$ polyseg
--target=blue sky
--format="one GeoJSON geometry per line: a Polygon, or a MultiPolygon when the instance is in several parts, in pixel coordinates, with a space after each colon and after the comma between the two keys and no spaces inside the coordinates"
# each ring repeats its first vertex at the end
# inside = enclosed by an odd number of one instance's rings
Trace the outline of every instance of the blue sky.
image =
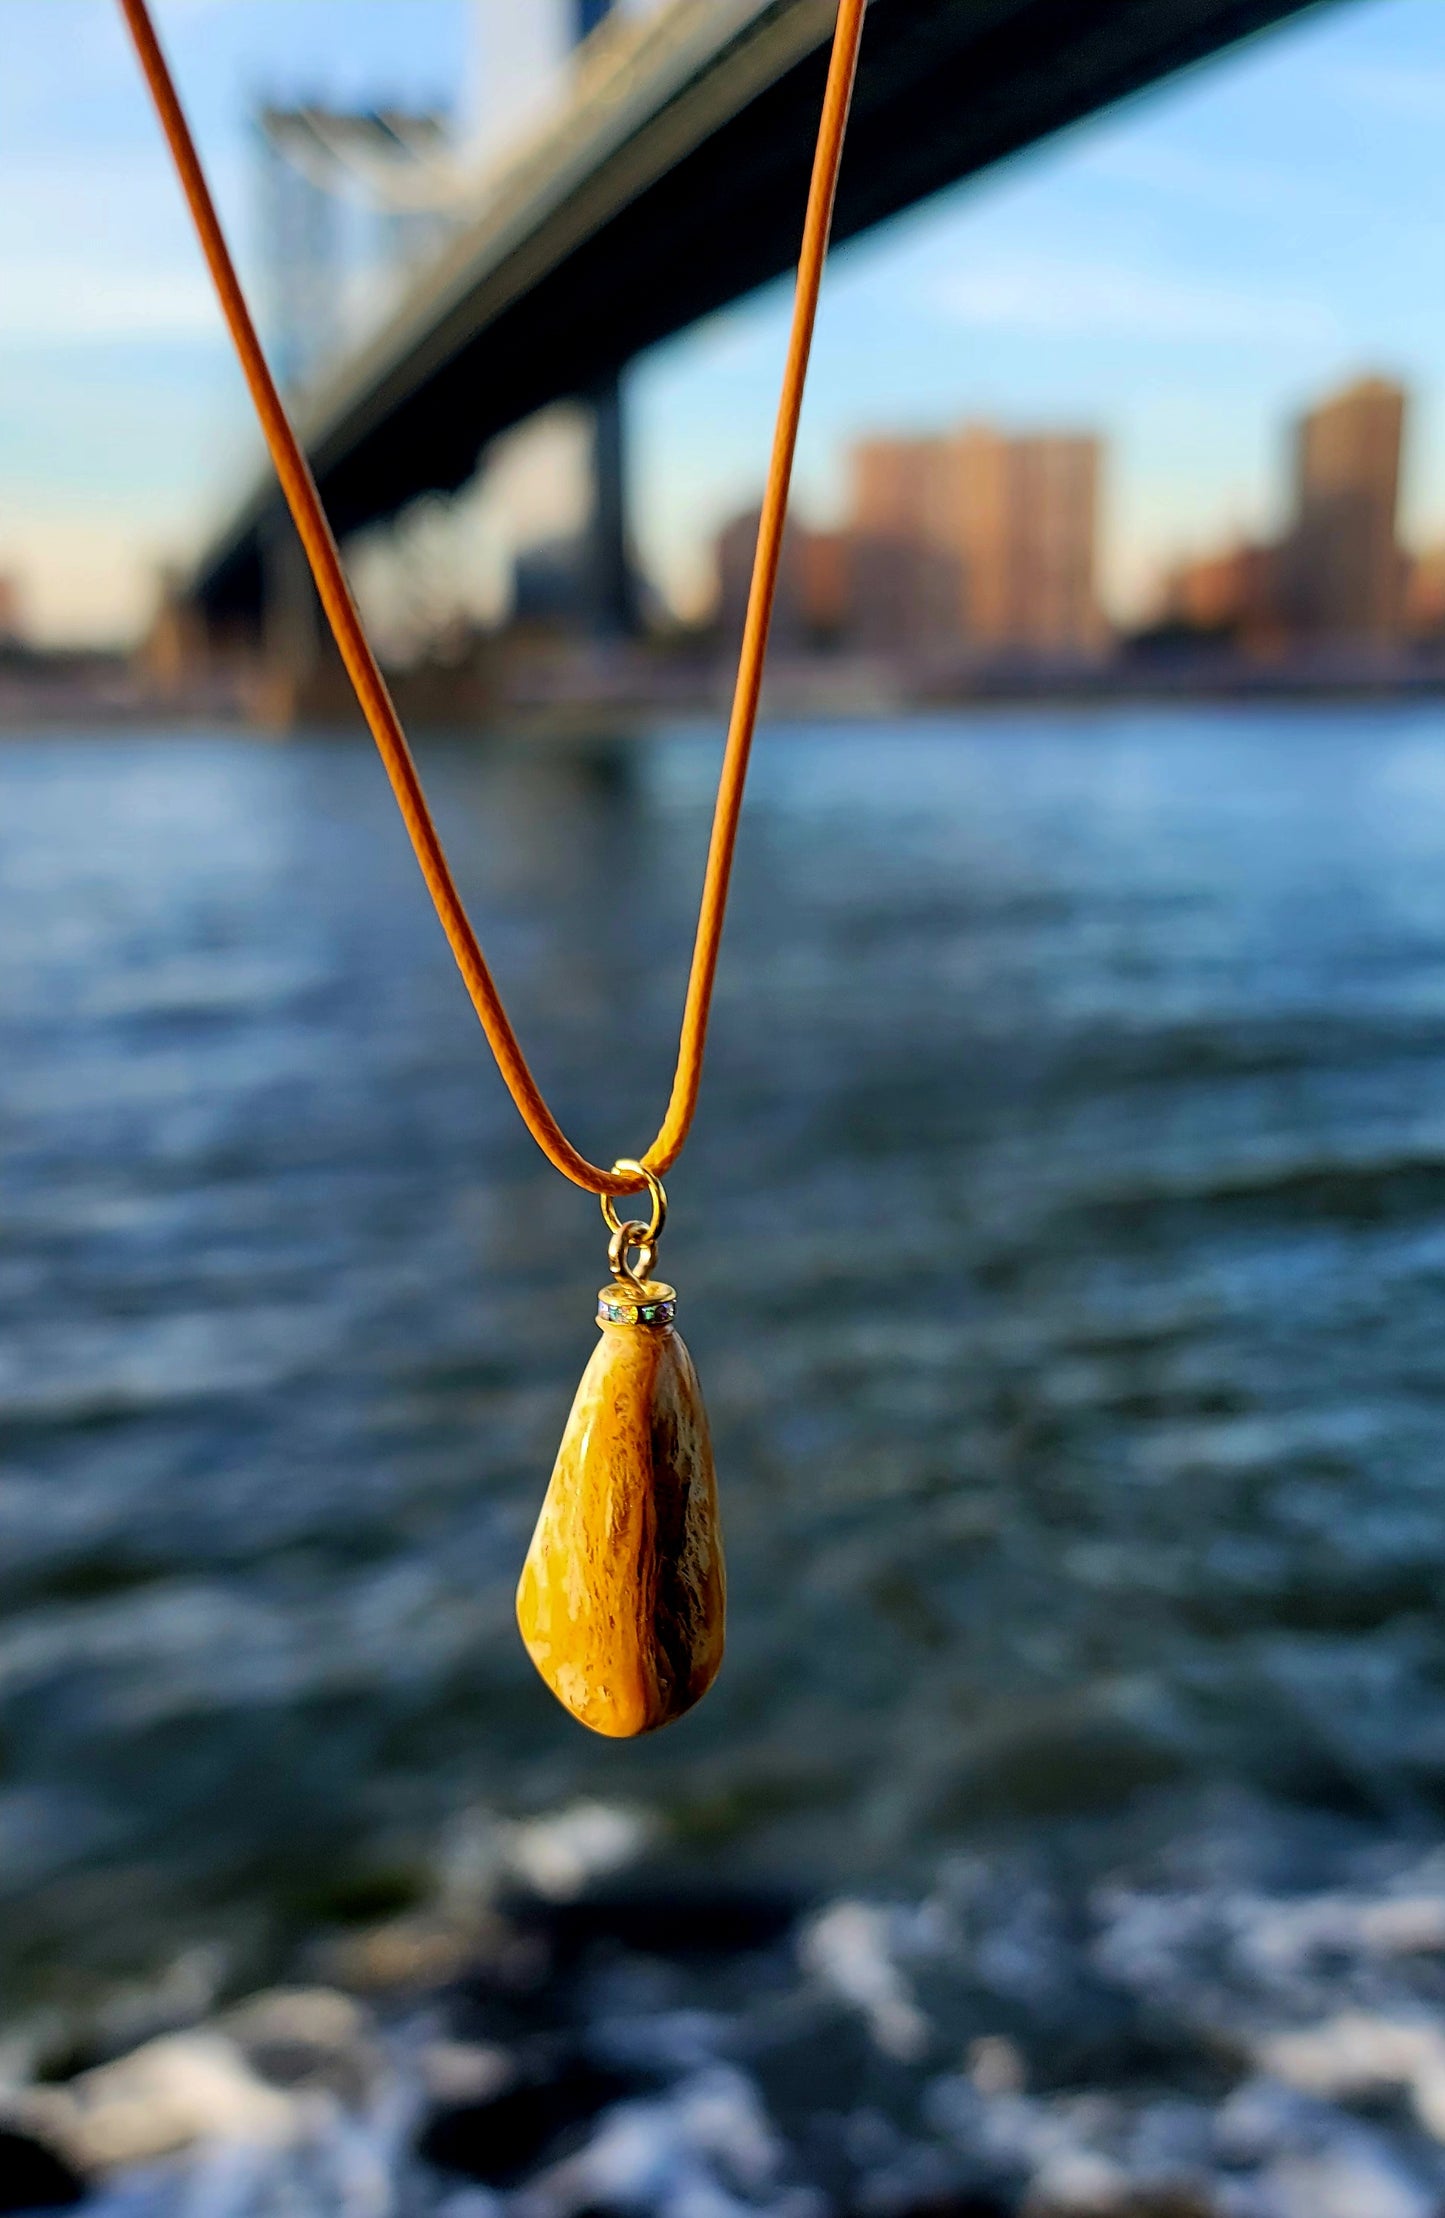
{"type": "MultiPolygon", "coordinates": [[[[1370,366],[1404,375],[1415,395],[1408,528],[1420,542],[1445,537],[1445,13],[1439,0],[1342,0],[1075,131],[840,251],[829,278],[799,459],[799,502],[822,518],[838,509],[845,445],[866,428],[940,426],[973,413],[1016,424],[1095,425],[1111,439],[1105,568],[1116,605],[1137,608],[1169,552],[1274,521],[1283,492],[1284,425],[1290,413],[1328,383],[1370,366]]],[[[185,554],[255,463],[255,437],[111,0],[0,0],[0,566],[20,572],[38,630],[51,637],[121,634],[140,619],[159,563],[185,554]]],[[[246,118],[257,97],[462,99],[471,26],[466,0],[160,0],[158,16],[245,267],[254,273],[255,194],[246,118]]],[[[760,482],[782,346],[787,291],[776,286],[657,351],[632,373],[638,525],[648,558],[682,599],[698,591],[707,536],[760,482]]]]}

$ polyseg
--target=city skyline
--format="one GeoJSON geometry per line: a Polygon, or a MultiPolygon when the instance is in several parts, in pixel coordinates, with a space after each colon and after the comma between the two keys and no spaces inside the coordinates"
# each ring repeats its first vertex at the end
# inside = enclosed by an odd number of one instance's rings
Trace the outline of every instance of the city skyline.
{"type": "MultiPolygon", "coordinates": [[[[1066,662],[1094,660],[1128,633],[1219,641],[1259,660],[1318,644],[1386,647],[1405,639],[1445,639],[1445,540],[1409,547],[1400,534],[1410,391],[1368,369],[1339,388],[1316,394],[1277,439],[1287,496],[1275,537],[1235,535],[1219,545],[1174,549],[1156,575],[1141,622],[1119,622],[1101,594],[1101,521],[1112,458],[1109,442],[1095,426],[1055,429],[968,419],[928,432],[867,427],[841,460],[846,493],[842,520],[822,524],[798,498],[791,504],[773,620],[774,646],[806,649],[846,644],[908,659],[965,647],[971,652],[1066,662]]],[[[574,527],[521,540],[493,619],[566,629],[579,617],[584,542],[574,527]]],[[[727,634],[741,632],[760,513],[755,499],[728,516],[711,538],[709,588],[693,620],[727,634]]],[[[31,637],[22,579],[0,569],[0,646],[31,637]]],[[[653,625],[672,614],[645,572],[638,578],[653,625]]],[[[404,660],[425,642],[425,631],[392,640],[404,660]]]]}
{"type": "MultiPolygon", "coordinates": [[[[848,501],[841,459],[871,423],[918,435],[967,417],[1050,430],[1081,421],[1097,425],[1115,457],[1103,534],[1103,598],[1119,621],[1141,618],[1166,560],[1181,549],[1278,531],[1286,502],[1275,427],[1317,392],[1374,363],[1417,394],[1405,536],[1421,547],[1445,537],[1445,439],[1433,396],[1445,393],[1445,323],[1420,272],[1434,265],[1438,124],[1445,119],[1445,19],[1424,0],[1362,0],[1306,18],[1034,152],[839,253],[825,295],[797,478],[800,512],[833,527],[848,501]]],[[[159,562],[185,558],[255,462],[254,435],[129,62],[107,0],[6,0],[7,69],[0,93],[0,568],[20,578],[29,618],[43,638],[123,635],[141,622],[159,562]]],[[[254,96],[446,100],[464,80],[467,8],[458,0],[345,0],[346,38],[337,39],[339,0],[288,9],[274,0],[162,0],[160,14],[224,209],[254,281],[255,207],[248,117],[254,96]]],[[[775,285],[644,359],[630,377],[637,531],[645,564],[685,613],[704,603],[712,535],[760,475],[780,356],[787,288],[775,285]]],[[[498,523],[491,513],[457,536],[452,560],[478,601],[498,566],[498,523]]]]}
{"type": "MultiPolygon", "coordinates": [[[[1137,626],[1112,625],[1099,595],[1099,519],[1112,463],[1107,441],[1090,426],[1052,433],[969,420],[928,436],[869,430],[847,456],[851,498],[842,525],[821,529],[797,511],[784,543],[774,633],[783,648],[846,648],[883,653],[920,675],[987,663],[1088,664],[1120,645],[1150,650],[1221,649],[1249,660],[1278,663],[1325,653],[1390,655],[1415,643],[1437,650],[1445,639],[1445,544],[1410,549],[1399,532],[1411,393],[1377,372],[1313,396],[1279,440],[1289,487],[1278,532],[1181,552],[1162,572],[1149,621],[1137,626]]],[[[725,638],[741,630],[758,514],[755,504],[728,520],[714,541],[715,621],[725,638]]]]}

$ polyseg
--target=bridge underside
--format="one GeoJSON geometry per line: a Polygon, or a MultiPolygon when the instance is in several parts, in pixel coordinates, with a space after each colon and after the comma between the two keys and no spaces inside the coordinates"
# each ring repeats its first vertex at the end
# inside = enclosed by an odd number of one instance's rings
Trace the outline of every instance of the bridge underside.
{"type": "MultiPolygon", "coordinates": [[[[301,427],[332,519],[341,535],[391,515],[424,491],[456,489],[472,475],[485,443],[550,401],[590,391],[641,351],[791,267],[796,251],[832,25],[829,0],[699,0],[675,12],[688,36],[640,42],[615,87],[582,80],[575,112],[530,165],[507,183],[378,338],[307,409],[301,427]]],[[[1309,0],[873,0],[837,207],[835,236],[843,240],[1047,135],[1306,6],[1309,0]]],[[[212,622],[256,621],[264,601],[267,556],[283,524],[279,494],[267,476],[200,563],[194,594],[212,622]]]]}

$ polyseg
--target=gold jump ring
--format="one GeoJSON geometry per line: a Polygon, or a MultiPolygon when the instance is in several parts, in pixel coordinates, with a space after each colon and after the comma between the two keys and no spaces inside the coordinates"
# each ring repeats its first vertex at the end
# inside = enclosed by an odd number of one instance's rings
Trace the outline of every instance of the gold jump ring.
{"type": "Polygon", "coordinates": [[[611,1237],[608,1253],[609,1266],[616,1278],[628,1281],[635,1285],[647,1279],[651,1271],[655,1254],[653,1243],[647,1238],[647,1228],[639,1222],[623,1222],[611,1237]],[[629,1265],[628,1255],[635,1252],[637,1261],[629,1265]]]}
{"type": "MultiPolygon", "coordinates": [[[[644,1229],[631,1224],[627,1230],[642,1230],[642,1240],[628,1245],[645,1245],[654,1250],[666,1223],[667,1203],[665,1191],[657,1175],[638,1161],[631,1159],[618,1159],[611,1168],[618,1174],[635,1174],[637,1189],[645,1187],[649,1195],[651,1207],[649,1221],[644,1229]]],[[[600,1198],[602,1212],[609,1231],[615,1237],[623,1228],[611,1195],[603,1194],[600,1198]]]]}

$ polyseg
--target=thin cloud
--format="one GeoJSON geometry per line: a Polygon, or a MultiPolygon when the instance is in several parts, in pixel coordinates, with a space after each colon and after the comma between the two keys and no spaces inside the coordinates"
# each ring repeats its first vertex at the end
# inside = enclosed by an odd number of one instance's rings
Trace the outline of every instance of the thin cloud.
{"type": "MultiPolygon", "coordinates": [[[[1082,172],[1131,189],[1163,194],[1189,205],[1257,221],[1263,211],[1284,206],[1319,205],[1323,187],[1316,171],[1307,176],[1292,167],[1247,160],[1234,155],[1214,156],[1164,141],[1122,137],[1092,145],[1081,157],[1082,172]]],[[[1337,191],[1331,195],[1337,204],[1354,205],[1337,191]]]]}
{"type": "Polygon", "coordinates": [[[49,262],[6,263],[3,269],[4,307],[0,319],[0,346],[105,345],[120,343],[190,343],[219,337],[217,310],[201,272],[104,270],[89,262],[71,266],[49,262]]]}
{"type": "Polygon", "coordinates": [[[1013,256],[952,274],[933,288],[932,306],[952,321],[976,328],[1041,336],[1107,336],[1162,342],[1323,344],[1337,337],[1335,318],[1320,305],[1117,265],[1093,264],[1053,257],[1013,256]]]}
{"type": "Polygon", "coordinates": [[[1369,62],[1346,68],[1333,66],[1315,73],[1332,92],[1358,107],[1363,101],[1389,114],[1409,117],[1436,124],[1445,123],[1445,69],[1369,62]]]}

